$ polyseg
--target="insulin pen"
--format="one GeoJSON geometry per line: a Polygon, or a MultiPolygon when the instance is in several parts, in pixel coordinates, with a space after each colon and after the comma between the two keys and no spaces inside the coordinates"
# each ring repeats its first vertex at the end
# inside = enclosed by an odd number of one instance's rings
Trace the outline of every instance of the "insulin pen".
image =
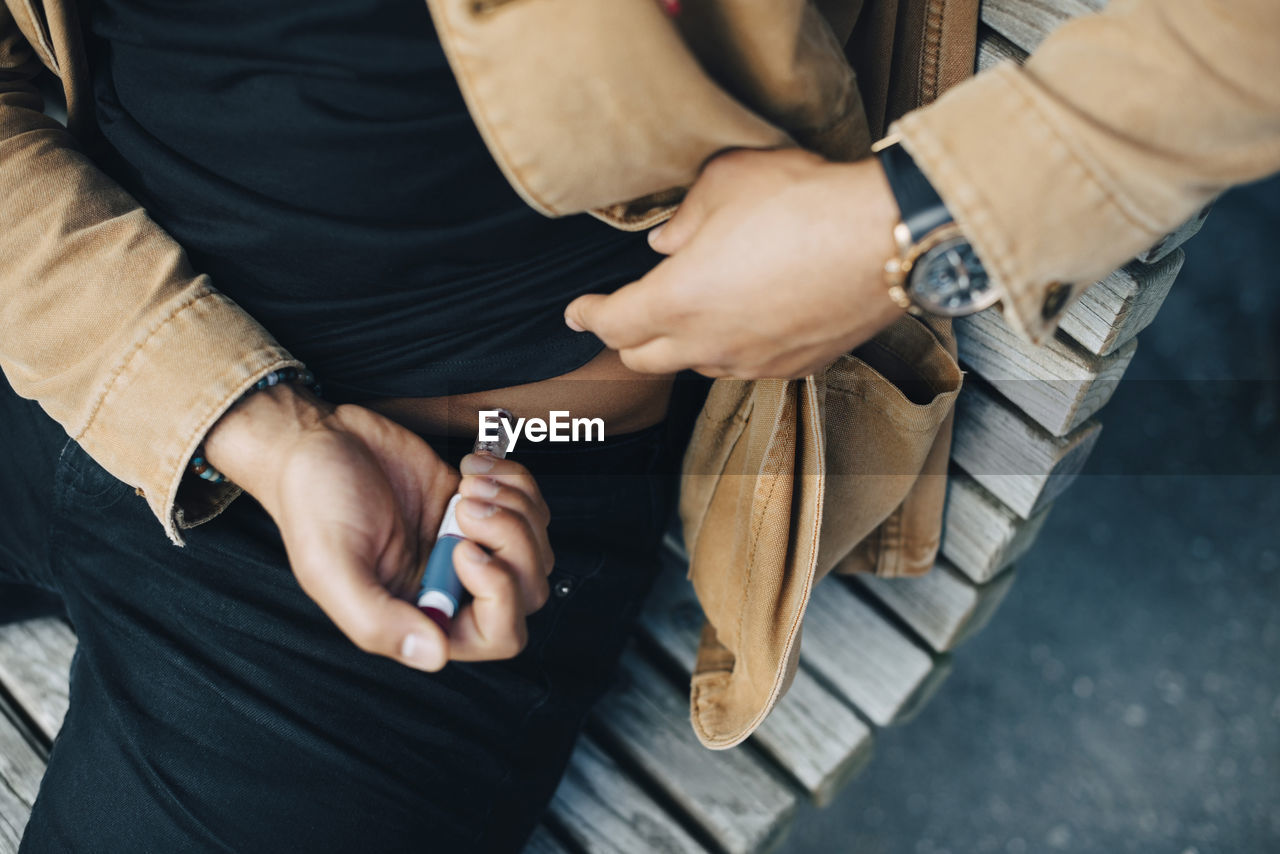
{"type": "MultiPolygon", "coordinates": [[[[462,497],[460,493],[453,495],[446,508],[437,538],[426,564],[416,606],[448,635],[452,619],[460,606],[463,588],[456,575],[452,556],[458,544],[465,539],[456,521],[456,508],[462,497]]],[[[507,424],[515,419],[506,409],[498,409],[498,438],[493,441],[478,440],[473,447],[473,453],[486,452],[499,459],[505,458],[509,438],[507,424]]]]}

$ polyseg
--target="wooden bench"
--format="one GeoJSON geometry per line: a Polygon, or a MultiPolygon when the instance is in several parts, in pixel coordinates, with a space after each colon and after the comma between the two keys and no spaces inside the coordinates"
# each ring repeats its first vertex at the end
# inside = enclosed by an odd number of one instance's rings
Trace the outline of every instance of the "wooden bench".
{"type": "MultiPolygon", "coordinates": [[[[688,683],[702,613],[684,576],[684,556],[674,538],[665,547],[661,577],[643,613],[639,635],[624,657],[618,684],[593,713],[543,822],[528,845],[527,852],[764,852],[784,838],[800,798],[824,805],[869,761],[875,729],[905,722],[927,701],[949,672],[949,652],[984,625],[1014,581],[1013,563],[1030,547],[1056,499],[1081,469],[1102,428],[1096,417],[1134,354],[1137,334],[1153,319],[1183,261],[1179,245],[1198,230],[1203,214],[1095,287],[1070,311],[1054,341],[1040,350],[1026,345],[992,312],[957,323],[961,360],[970,372],[958,409],[942,554],[933,572],[919,579],[827,578],[814,596],[807,617],[799,671],[787,696],[748,743],[724,752],[701,748],[688,721],[688,683]]],[[[62,620],[45,616],[0,627],[0,854],[15,852],[67,704],[69,667],[77,640],[62,620]]],[[[1098,0],[984,0],[979,68],[1006,58],[1020,60],[1061,20],[1102,5],[1098,0]]]]}

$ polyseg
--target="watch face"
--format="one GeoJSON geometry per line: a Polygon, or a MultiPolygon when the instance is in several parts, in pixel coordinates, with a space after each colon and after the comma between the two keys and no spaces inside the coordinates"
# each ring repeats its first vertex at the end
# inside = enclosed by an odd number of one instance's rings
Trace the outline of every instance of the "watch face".
{"type": "Polygon", "coordinates": [[[998,300],[999,293],[993,288],[986,272],[968,241],[962,235],[939,242],[915,261],[911,275],[910,292],[913,299],[931,313],[954,316],[969,314],[987,308],[998,300]]]}

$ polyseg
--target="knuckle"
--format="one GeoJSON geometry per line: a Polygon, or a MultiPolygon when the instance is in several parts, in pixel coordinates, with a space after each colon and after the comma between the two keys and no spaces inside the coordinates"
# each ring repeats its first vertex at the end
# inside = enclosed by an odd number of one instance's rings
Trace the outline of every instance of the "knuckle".
{"type": "Polygon", "coordinates": [[[497,583],[499,595],[509,604],[518,602],[520,595],[520,581],[519,576],[520,570],[515,566],[504,561],[501,565],[503,570],[497,583]]]}
{"type": "Polygon", "coordinates": [[[494,514],[493,519],[499,530],[502,538],[509,543],[524,541],[528,540],[530,536],[530,527],[525,517],[522,513],[505,508],[501,508],[494,514]]]}
{"type": "Polygon", "coordinates": [[[508,480],[516,480],[530,475],[529,470],[522,464],[514,460],[506,458],[496,460],[494,471],[500,473],[508,480]]]}
{"type": "Polygon", "coordinates": [[[517,498],[521,516],[531,523],[541,523],[544,518],[544,514],[546,510],[545,504],[537,494],[532,495],[522,490],[517,490],[517,498]]]}

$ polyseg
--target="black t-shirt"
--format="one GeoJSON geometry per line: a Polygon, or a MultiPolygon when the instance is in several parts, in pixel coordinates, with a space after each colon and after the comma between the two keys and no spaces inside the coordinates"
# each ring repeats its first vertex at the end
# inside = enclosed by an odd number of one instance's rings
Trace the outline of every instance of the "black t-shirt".
{"type": "Polygon", "coordinates": [[[315,371],[333,399],[461,393],[544,379],[583,365],[603,347],[597,337],[568,331],[562,320],[564,306],[579,293],[610,291],[640,276],[659,260],[641,234],[620,232],[586,215],[549,220],[529,208],[508,184],[487,151],[465,107],[422,0],[278,0],[262,3],[227,0],[97,0],[87,12],[97,117],[103,134],[102,164],[188,252],[194,265],[315,371]]]}

